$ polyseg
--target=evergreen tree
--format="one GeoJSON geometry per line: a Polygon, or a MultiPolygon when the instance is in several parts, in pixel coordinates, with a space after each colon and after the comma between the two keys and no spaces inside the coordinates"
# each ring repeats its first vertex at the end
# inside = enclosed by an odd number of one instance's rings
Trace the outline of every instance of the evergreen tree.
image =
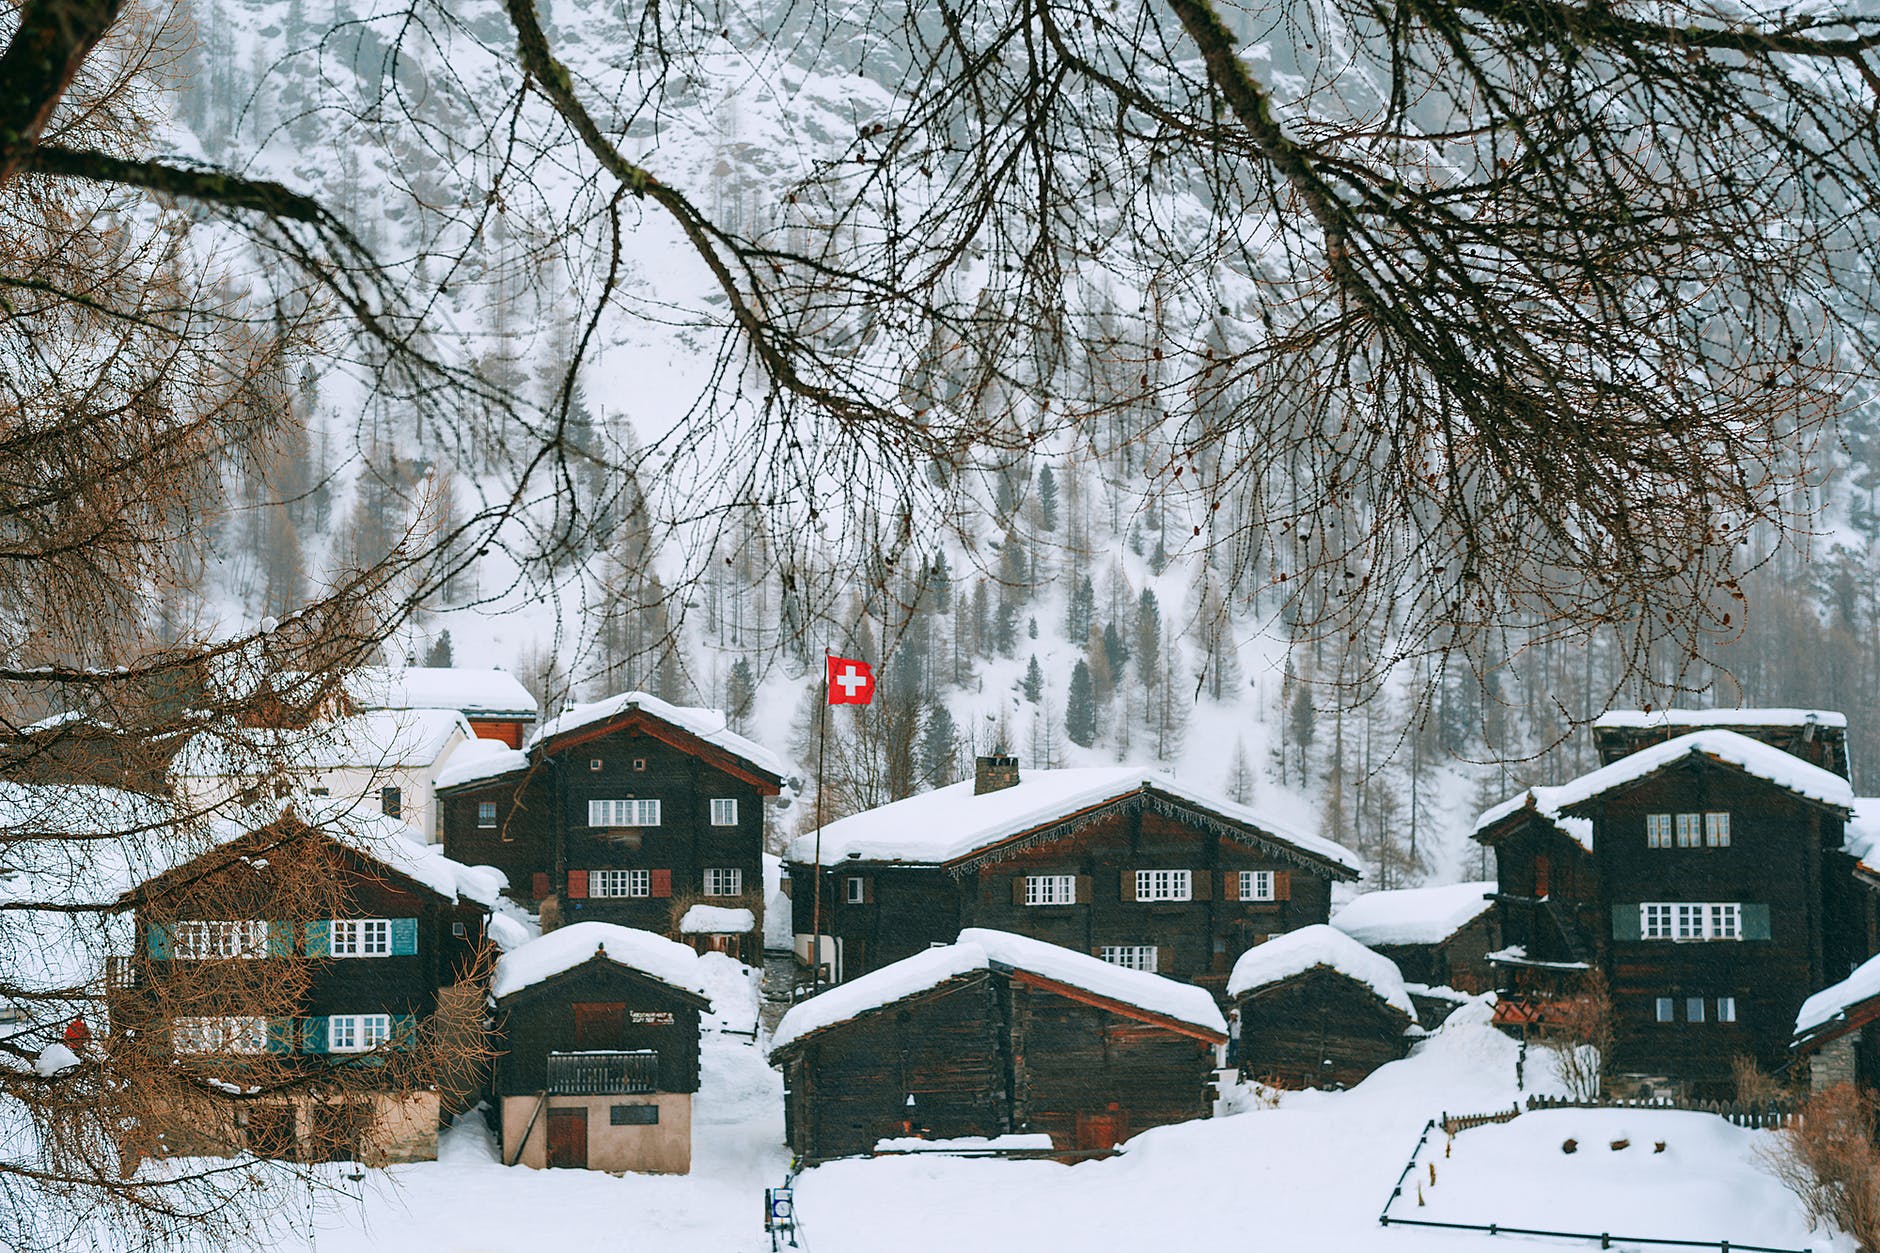
{"type": "Polygon", "coordinates": [[[952,576],[944,549],[938,549],[928,573],[927,586],[928,603],[933,613],[942,614],[951,612],[953,607],[952,588],[952,576]]]}
{"type": "Polygon", "coordinates": [[[1111,674],[1119,677],[1125,673],[1125,666],[1131,653],[1113,620],[1103,627],[1102,636],[1103,649],[1111,674]]]}
{"type": "Polygon", "coordinates": [[[1071,741],[1083,747],[1088,747],[1095,742],[1097,727],[1097,709],[1089,669],[1083,660],[1076,663],[1071,676],[1065,714],[1065,730],[1071,741]]]}
{"type": "Polygon", "coordinates": [[[754,705],[756,685],[750,664],[746,658],[738,657],[728,671],[725,692],[726,712],[734,727],[741,731],[746,730],[754,705]]]}
{"type": "Polygon", "coordinates": [[[1146,659],[1146,664],[1141,667],[1146,686],[1153,687],[1156,660],[1161,654],[1161,616],[1158,599],[1152,589],[1145,587],[1139,595],[1134,624],[1134,654],[1139,658],[1146,659]]]}
{"type": "Polygon", "coordinates": [[[427,650],[424,663],[428,667],[450,668],[454,665],[453,646],[449,629],[443,629],[437,638],[431,642],[427,650]]]}
{"type": "Polygon", "coordinates": [[[1035,654],[1030,657],[1023,681],[1023,690],[1025,697],[1030,703],[1037,704],[1041,699],[1043,688],[1043,679],[1042,670],[1035,654]]]}
{"type": "Polygon", "coordinates": [[[958,773],[958,731],[952,715],[944,702],[934,702],[922,731],[917,757],[920,780],[928,788],[940,787],[956,781],[958,773]]]}
{"type": "Polygon", "coordinates": [[[1089,635],[1094,616],[1095,600],[1094,586],[1088,575],[1084,575],[1074,585],[1070,596],[1066,624],[1066,638],[1075,641],[1082,641],[1089,635]]]}
{"type": "Polygon", "coordinates": [[[1018,622],[1018,607],[1010,601],[1001,597],[994,625],[994,645],[999,656],[1006,657],[1014,656],[1019,633],[1018,622]]]}
{"type": "Polygon", "coordinates": [[[1058,491],[1056,477],[1048,464],[1041,468],[1038,483],[1038,498],[1041,528],[1046,534],[1056,531],[1058,516],[1058,491]]]}

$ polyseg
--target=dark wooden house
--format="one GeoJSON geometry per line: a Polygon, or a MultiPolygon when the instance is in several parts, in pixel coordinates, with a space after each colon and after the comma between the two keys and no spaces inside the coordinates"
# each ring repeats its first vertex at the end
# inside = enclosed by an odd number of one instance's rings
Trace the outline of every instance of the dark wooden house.
{"type": "Polygon", "coordinates": [[[1576,991],[1596,961],[1605,921],[1592,849],[1591,820],[1563,815],[1556,804],[1557,788],[1537,787],[1482,814],[1473,836],[1496,853],[1496,921],[1503,946],[1487,954],[1498,995],[1494,1016],[1500,1025],[1525,1031],[1539,1031],[1548,1006],[1576,991]]]}
{"type": "Polygon", "coordinates": [[[572,709],[544,724],[523,752],[498,752],[443,771],[437,787],[446,852],[460,860],[497,866],[509,877],[511,895],[538,907],[549,901],[562,922],[604,921],[672,936],[689,905],[702,903],[750,910],[755,922],[748,951],[760,949],[764,902],[762,863],[766,799],[781,791],[783,766],[768,751],[727,729],[722,714],[677,707],[637,691],[572,709]]]}
{"type": "Polygon", "coordinates": [[[793,1151],[806,1162],[873,1152],[883,1141],[1045,1135],[1060,1152],[1103,1151],[1150,1127],[1208,1116],[1214,1049],[1226,1041],[1225,1022],[1207,992],[1021,936],[969,928],[952,944],[935,947],[801,1002],[779,1024],[771,1056],[786,1078],[786,1134],[793,1151]]]}
{"type": "MultiPolygon", "coordinates": [[[[1603,973],[1614,1003],[1617,1042],[1606,1068],[1609,1089],[1728,1095],[1733,1057],[1749,1056],[1770,1069],[1786,1061],[1796,1013],[1805,997],[1859,960],[1864,937],[1854,909],[1860,897],[1843,831],[1854,798],[1845,778],[1744,733],[1713,727],[1648,744],[1580,778],[1486,814],[1476,834],[1496,847],[1505,939],[1526,949],[1519,962],[1553,955],[1539,926],[1523,931],[1522,919],[1569,918],[1577,946],[1558,952],[1603,973]],[[1544,824],[1579,823],[1585,859],[1569,859],[1572,873],[1563,880],[1558,863],[1541,868],[1544,824]]],[[[1545,996],[1534,996],[1534,1014],[1545,1027],[1545,996]]]]}
{"type": "Polygon", "coordinates": [[[1867,1092],[1880,1091],[1880,963],[1880,961],[1880,956],[1867,961],[1843,979],[1808,998],[1797,1013],[1791,1046],[1795,1056],[1806,1064],[1811,1088],[1818,1092],[1839,1083],[1850,1083],[1867,1092]]]}
{"type": "Polygon", "coordinates": [[[975,778],[841,820],[793,842],[788,858],[798,958],[810,962],[812,936],[820,925],[825,975],[839,981],[881,968],[978,926],[1026,935],[1122,965],[1220,989],[1239,954],[1270,936],[1327,920],[1332,882],[1358,878],[1357,858],[1334,842],[1288,830],[1257,813],[1140,767],[1050,770],[1020,776],[1014,758],[979,758],[975,778]]]}
{"type": "Polygon", "coordinates": [[[1501,948],[1494,901],[1497,885],[1491,880],[1439,886],[1370,892],[1355,897],[1331,916],[1331,925],[1395,963],[1407,983],[1435,988],[1446,987],[1469,993],[1480,993],[1494,987],[1494,974],[1487,957],[1501,948]]]}
{"type": "Polygon", "coordinates": [[[1345,1088],[1358,1083],[1380,1066],[1405,1056],[1412,1041],[1408,1033],[1417,1023],[1416,1009],[1394,963],[1331,926],[1313,926],[1279,937],[1243,955],[1236,964],[1227,992],[1240,1018],[1239,1065],[1244,1076],[1281,1088],[1345,1088]]]}
{"type": "Polygon", "coordinates": [[[690,1170],[692,1096],[699,1089],[700,1015],[711,1007],[692,950],[661,936],[605,923],[583,922],[558,929],[504,954],[491,984],[494,1003],[495,1087],[505,1164],[682,1174],[690,1170]]]}
{"type": "Polygon", "coordinates": [[[501,881],[486,869],[465,866],[412,839],[403,824],[377,816],[345,816],[310,825],[290,813],[274,822],[224,838],[133,888],[123,899],[135,916],[136,953],[113,971],[109,1003],[115,1030],[177,1059],[177,1065],[204,1077],[164,1125],[145,1128],[138,1149],[152,1154],[225,1155],[242,1151],[295,1159],[360,1158],[374,1163],[434,1159],[440,1122],[474,1103],[480,1079],[483,933],[501,881]],[[437,1068],[417,1074],[397,1055],[414,1048],[421,1032],[431,1032],[420,1066],[437,1056],[437,1068]],[[232,1101],[210,1094],[251,1086],[262,1094],[232,1101]],[[468,1033],[455,1054],[444,1037],[451,1031],[468,1033]]]}

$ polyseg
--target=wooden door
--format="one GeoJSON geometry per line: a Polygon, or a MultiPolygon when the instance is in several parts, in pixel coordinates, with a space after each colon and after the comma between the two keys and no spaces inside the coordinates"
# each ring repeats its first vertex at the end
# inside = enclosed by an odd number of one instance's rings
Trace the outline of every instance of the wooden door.
{"type": "Polygon", "coordinates": [[[587,1109],[562,1109],[552,1108],[548,1111],[547,1134],[547,1166],[551,1168],[574,1168],[585,1169],[587,1165],[587,1109]]]}
{"type": "Polygon", "coordinates": [[[574,1020],[575,1049],[579,1051],[599,1051],[618,1050],[624,1047],[625,1029],[625,1004],[620,1002],[602,1003],[578,1003],[571,1004],[574,1020]]]}
{"type": "Polygon", "coordinates": [[[1127,1138],[1128,1133],[1126,1112],[1121,1111],[1117,1103],[1112,1102],[1105,1112],[1079,1112],[1077,1119],[1077,1149],[1109,1149],[1127,1138]]]}

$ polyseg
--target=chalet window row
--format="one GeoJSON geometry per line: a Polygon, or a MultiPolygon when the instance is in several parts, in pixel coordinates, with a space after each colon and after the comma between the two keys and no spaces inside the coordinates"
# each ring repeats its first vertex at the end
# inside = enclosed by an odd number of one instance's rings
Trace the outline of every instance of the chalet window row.
{"type": "MultiPolygon", "coordinates": [[[[1133,870],[1121,872],[1120,892],[1124,902],[1165,903],[1210,899],[1212,877],[1208,871],[1174,870],[1133,870]]],[[[1016,875],[1012,880],[1013,904],[1025,906],[1054,906],[1092,903],[1092,881],[1089,875],[1063,874],[1016,875]]],[[[1224,901],[1275,902],[1291,899],[1289,871],[1254,870],[1225,872],[1221,878],[1224,901]]],[[[865,879],[853,876],[847,880],[846,900],[850,903],[863,903],[868,899],[865,879]]]]}
{"type": "MultiPolygon", "coordinates": [[[[672,873],[670,869],[626,869],[595,868],[583,870],[570,870],[567,875],[567,894],[570,899],[670,898],[673,894],[672,873]]],[[[744,895],[743,868],[729,867],[708,867],[702,871],[702,891],[705,896],[734,897],[744,895]]],[[[537,897],[548,895],[547,875],[537,875],[537,897]]]]}
{"type": "Polygon", "coordinates": [[[292,922],[255,920],[184,920],[150,925],[146,938],[146,955],[157,960],[214,960],[296,956],[346,958],[413,956],[418,950],[418,920],[414,918],[385,918],[377,919],[323,919],[306,922],[303,929],[292,922]]]}
{"type": "Polygon", "coordinates": [[[1102,961],[1125,968],[1155,973],[1157,969],[1157,947],[1153,945],[1102,945],[1098,951],[1102,961]]]}
{"type": "Polygon", "coordinates": [[[1736,999],[1732,996],[1714,997],[1714,1009],[1708,1016],[1706,1010],[1713,1003],[1701,996],[1674,997],[1661,996],[1655,998],[1654,1015],[1655,1021],[1662,1024],[1677,1022],[1677,1002],[1682,998],[1684,1013],[1683,1021],[1690,1023],[1702,1023],[1708,1020],[1723,1024],[1738,1022],[1736,999]]]}
{"type": "Polygon", "coordinates": [[[1771,940],[1770,905],[1748,902],[1660,902],[1616,903],[1612,907],[1612,937],[1618,941],[1721,942],[1771,940]]]}
{"type": "Polygon", "coordinates": [[[1647,848],[1657,849],[1706,847],[1711,848],[1729,847],[1731,843],[1730,816],[1729,812],[1708,812],[1704,813],[1657,813],[1645,815],[1647,848]]]}
{"type": "MultiPolygon", "coordinates": [[[[588,827],[595,828],[656,827],[663,825],[663,808],[660,799],[624,798],[603,798],[588,800],[588,827]]],[[[717,827],[736,827],[739,822],[739,803],[737,798],[714,797],[709,799],[708,816],[710,826],[717,827]]],[[[495,802],[479,802],[478,826],[491,827],[496,825],[495,802]]]]}
{"type": "Polygon", "coordinates": [[[258,1016],[180,1017],[171,1021],[171,1043],[174,1054],[337,1054],[364,1053],[409,1036],[416,1029],[415,1015],[384,1013],[359,1013],[301,1018],[267,1018],[258,1016]]]}

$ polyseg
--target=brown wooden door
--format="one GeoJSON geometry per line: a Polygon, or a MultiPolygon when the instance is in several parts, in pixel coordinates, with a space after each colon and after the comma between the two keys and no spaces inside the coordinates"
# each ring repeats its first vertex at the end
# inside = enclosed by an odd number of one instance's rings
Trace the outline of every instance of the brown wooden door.
{"type": "Polygon", "coordinates": [[[1128,1138],[1127,1115],[1121,1111],[1116,1103],[1112,1103],[1109,1109],[1103,1112],[1079,1112],[1077,1123],[1077,1149],[1108,1149],[1128,1138]]]}
{"type": "Polygon", "coordinates": [[[579,1051],[618,1050],[624,1047],[626,1006],[621,1002],[603,1003],[576,1003],[571,1005],[574,1019],[575,1049],[579,1051]]]}
{"type": "Polygon", "coordinates": [[[551,1168],[587,1168],[587,1111],[583,1109],[552,1109],[548,1110],[547,1133],[547,1166],[551,1168]]]}

